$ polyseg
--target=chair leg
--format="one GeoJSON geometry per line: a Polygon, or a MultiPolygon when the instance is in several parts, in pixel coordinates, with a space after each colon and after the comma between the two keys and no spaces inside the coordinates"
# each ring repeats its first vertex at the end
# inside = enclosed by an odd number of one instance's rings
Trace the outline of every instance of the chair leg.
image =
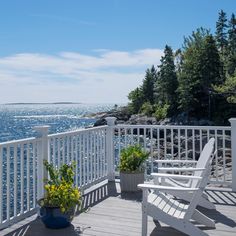
{"type": "Polygon", "coordinates": [[[189,222],[185,222],[184,226],[184,230],[179,230],[186,234],[190,235],[191,236],[208,236],[208,234],[204,232],[190,222],[188,221],[189,222]]]}
{"type": "Polygon", "coordinates": [[[146,188],[144,191],[143,189],[143,194],[142,209],[142,236],[147,236],[147,222],[148,224],[147,219],[148,218],[147,211],[147,205],[148,191],[146,188]]]}
{"type": "Polygon", "coordinates": [[[192,219],[208,227],[215,228],[215,222],[211,219],[197,210],[195,208],[195,210],[192,216],[192,219]]]}
{"type": "Polygon", "coordinates": [[[153,218],[153,221],[156,226],[157,227],[161,227],[161,225],[158,220],[157,220],[153,218]]]}
{"type": "Polygon", "coordinates": [[[202,196],[200,199],[199,203],[198,204],[198,205],[207,209],[214,209],[215,211],[216,208],[214,204],[204,197],[202,196]]]}
{"type": "Polygon", "coordinates": [[[208,236],[208,234],[204,232],[196,226],[193,224],[188,220],[180,220],[167,217],[170,218],[166,221],[164,221],[162,222],[170,226],[188,235],[193,236],[208,236]]]}
{"type": "Polygon", "coordinates": [[[147,236],[147,216],[148,218],[147,214],[146,209],[142,211],[142,236],[147,236]]]}

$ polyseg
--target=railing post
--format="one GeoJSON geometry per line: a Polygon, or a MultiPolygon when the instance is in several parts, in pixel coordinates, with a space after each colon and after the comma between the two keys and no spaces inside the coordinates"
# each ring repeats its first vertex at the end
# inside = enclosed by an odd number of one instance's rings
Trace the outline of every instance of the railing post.
{"type": "Polygon", "coordinates": [[[107,122],[108,128],[107,126],[106,139],[106,153],[107,157],[108,171],[108,181],[113,181],[115,180],[115,176],[114,159],[114,149],[113,136],[113,132],[115,124],[116,118],[114,117],[109,117],[105,118],[107,122]]]}
{"type": "Polygon", "coordinates": [[[38,139],[37,159],[38,163],[37,178],[37,200],[38,200],[44,196],[44,179],[47,178],[47,173],[43,164],[43,161],[46,160],[48,161],[49,160],[48,141],[48,130],[50,126],[36,126],[35,125],[34,130],[36,130],[36,138],[38,139]]]}
{"type": "Polygon", "coordinates": [[[236,118],[233,118],[229,119],[229,120],[231,124],[231,150],[232,166],[232,191],[235,191],[236,193],[236,118]]]}

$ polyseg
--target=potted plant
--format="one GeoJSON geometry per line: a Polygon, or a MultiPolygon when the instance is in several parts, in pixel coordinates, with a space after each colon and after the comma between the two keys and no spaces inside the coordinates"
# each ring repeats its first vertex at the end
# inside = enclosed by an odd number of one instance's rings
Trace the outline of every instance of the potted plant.
{"type": "Polygon", "coordinates": [[[149,154],[149,153],[145,151],[138,145],[131,145],[121,150],[120,159],[120,163],[119,167],[120,171],[120,180],[121,192],[134,192],[138,191],[137,185],[144,182],[144,163],[147,158],[148,158],[149,154]]]}
{"type": "Polygon", "coordinates": [[[49,179],[45,179],[45,194],[44,198],[40,199],[38,202],[41,207],[40,210],[40,217],[42,221],[46,227],[55,229],[62,228],[69,226],[74,216],[77,206],[79,206],[81,202],[81,195],[79,189],[74,186],[74,174],[75,164],[64,164],[58,169],[54,167],[45,160],[44,164],[49,175],[49,179]]]}

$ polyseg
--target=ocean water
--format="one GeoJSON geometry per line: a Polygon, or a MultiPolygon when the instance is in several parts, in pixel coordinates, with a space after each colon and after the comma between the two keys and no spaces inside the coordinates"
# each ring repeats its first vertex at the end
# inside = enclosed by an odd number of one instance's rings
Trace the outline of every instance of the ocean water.
{"type": "Polygon", "coordinates": [[[43,125],[50,125],[49,133],[55,133],[67,131],[85,127],[93,125],[96,119],[92,118],[88,118],[89,114],[100,112],[107,111],[113,108],[114,104],[18,104],[14,105],[0,105],[0,142],[19,139],[23,138],[32,137],[35,135],[35,131],[33,129],[34,126],[43,125]]]}

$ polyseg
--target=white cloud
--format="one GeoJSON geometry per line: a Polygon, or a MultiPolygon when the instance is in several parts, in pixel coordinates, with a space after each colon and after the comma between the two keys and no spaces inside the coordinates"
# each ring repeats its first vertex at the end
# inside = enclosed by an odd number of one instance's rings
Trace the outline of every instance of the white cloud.
{"type": "Polygon", "coordinates": [[[127,102],[127,96],[130,91],[140,85],[145,74],[145,70],[153,64],[158,65],[163,52],[161,49],[146,49],[129,52],[121,51],[113,51],[105,49],[97,49],[95,55],[87,55],[76,52],[62,52],[57,55],[37,54],[28,53],[18,54],[0,58],[0,83],[1,103],[10,102],[37,102],[60,101],[97,102],[127,102]]]}

